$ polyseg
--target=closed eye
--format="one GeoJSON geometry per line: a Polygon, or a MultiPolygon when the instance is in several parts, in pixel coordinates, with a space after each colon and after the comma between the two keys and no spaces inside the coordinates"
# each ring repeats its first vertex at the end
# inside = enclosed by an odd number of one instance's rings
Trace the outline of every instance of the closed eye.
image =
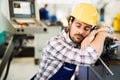
{"type": "Polygon", "coordinates": [[[89,31],[93,28],[91,26],[87,26],[85,27],[84,28],[85,31],[89,31]]]}

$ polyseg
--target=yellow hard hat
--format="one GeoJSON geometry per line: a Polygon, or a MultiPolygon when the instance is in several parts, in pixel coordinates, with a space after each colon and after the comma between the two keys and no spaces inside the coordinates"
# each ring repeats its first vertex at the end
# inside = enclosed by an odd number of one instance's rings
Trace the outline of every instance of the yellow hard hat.
{"type": "Polygon", "coordinates": [[[88,3],[81,3],[77,5],[73,10],[71,14],[71,16],[72,16],[81,21],[91,25],[96,25],[98,18],[98,13],[95,7],[88,3]]]}

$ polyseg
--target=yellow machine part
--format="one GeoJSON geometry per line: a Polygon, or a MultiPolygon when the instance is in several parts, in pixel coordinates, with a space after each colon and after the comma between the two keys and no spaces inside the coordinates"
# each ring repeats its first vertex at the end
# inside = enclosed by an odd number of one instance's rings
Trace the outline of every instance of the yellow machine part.
{"type": "Polygon", "coordinates": [[[114,29],[116,32],[120,32],[120,14],[119,12],[113,22],[114,29]]]}

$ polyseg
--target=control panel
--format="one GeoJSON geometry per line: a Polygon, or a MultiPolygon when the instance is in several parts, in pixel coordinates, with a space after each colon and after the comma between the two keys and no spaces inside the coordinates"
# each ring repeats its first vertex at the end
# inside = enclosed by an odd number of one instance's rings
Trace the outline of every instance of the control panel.
{"type": "Polygon", "coordinates": [[[47,27],[44,23],[40,22],[36,22],[35,20],[29,19],[25,19],[21,18],[23,19],[11,19],[10,23],[11,21],[11,23],[15,29],[15,34],[29,34],[40,33],[47,32],[47,27]]]}
{"type": "Polygon", "coordinates": [[[18,34],[31,34],[40,33],[47,32],[47,27],[43,22],[36,20],[36,11],[35,13],[36,9],[35,4],[36,4],[36,0],[9,0],[9,4],[10,18],[10,22],[14,28],[15,30],[15,32],[13,33],[18,34]]]}

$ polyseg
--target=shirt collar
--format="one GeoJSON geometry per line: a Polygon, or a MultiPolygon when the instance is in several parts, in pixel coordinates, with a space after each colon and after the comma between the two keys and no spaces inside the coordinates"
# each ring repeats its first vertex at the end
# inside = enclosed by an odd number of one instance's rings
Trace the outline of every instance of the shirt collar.
{"type": "Polygon", "coordinates": [[[77,47],[77,44],[73,42],[67,34],[67,31],[66,33],[64,29],[62,32],[62,36],[63,35],[65,39],[68,44],[75,47],[76,45],[77,47]]]}

